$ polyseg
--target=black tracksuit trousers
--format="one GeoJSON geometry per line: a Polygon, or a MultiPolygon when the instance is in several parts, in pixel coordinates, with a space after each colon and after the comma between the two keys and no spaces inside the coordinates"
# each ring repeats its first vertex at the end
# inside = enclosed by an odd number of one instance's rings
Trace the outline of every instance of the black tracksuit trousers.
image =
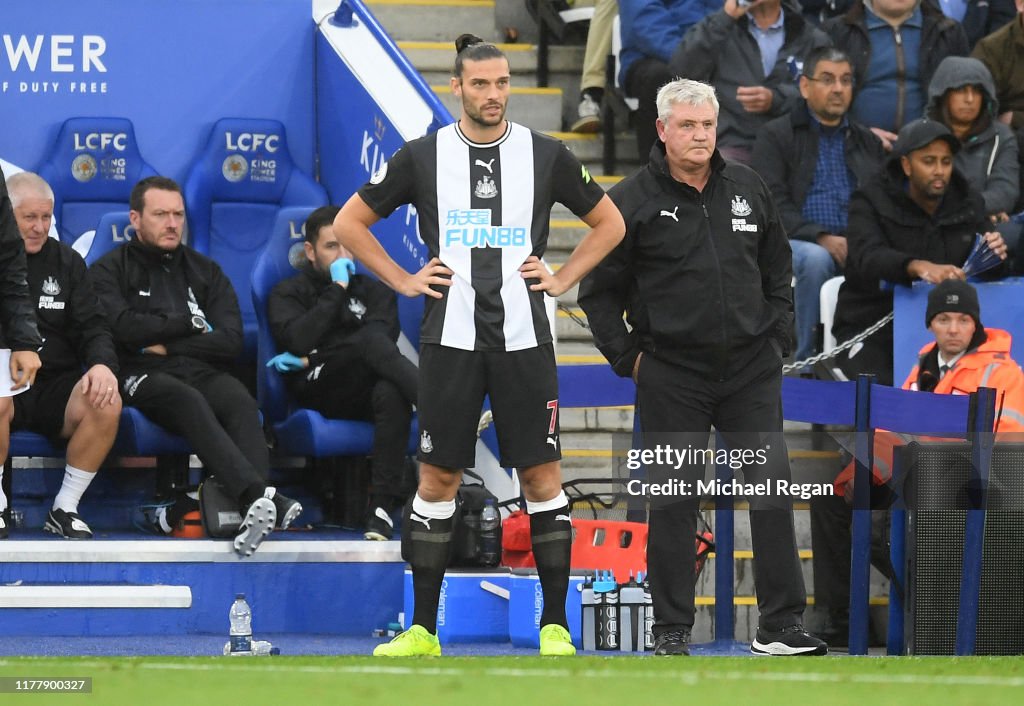
{"type": "MultiPolygon", "coordinates": [[[[751,498],[750,519],[760,628],[774,631],[801,621],[807,599],[796,545],[791,498],[774,495],[776,479],[791,480],[788,454],[782,432],[781,385],[781,357],[768,342],[761,351],[739,374],[719,382],[644,354],[638,372],[638,403],[646,449],[665,443],[677,449],[706,449],[712,425],[722,434],[729,449],[762,450],[766,463],[747,463],[738,482],[770,484],[772,495],[751,498]]],[[[669,465],[647,466],[652,483],[675,479],[691,483],[691,493],[668,497],[651,495],[648,548],[648,565],[655,619],[655,634],[693,627],[695,615],[695,534],[700,498],[695,491],[697,478],[705,478],[704,462],[674,468],[669,465]]]]}
{"type": "Polygon", "coordinates": [[[358,358],[347,357],[336,360],[328,356],[321,364],[294,377],[290,382],[290,390],[301,405],[318,411],[328,418],[370,421],[375,425],[371,474],[371,493],[376,496],[387,496],[396,501],[401,499],[413,406],[416,401],[418,370],[389,340],[390,347],[381,344],[376,351],[370,350],[358,358]]]}
{"type": "Polygon", "coordinates": [[[170,360],[166,366],[122,369],[122,390],[126,404],[135,407],[154,422],[188,441],[205,467],[217,478],[231,497],[237,498],[243,514],[249,505],[264,494],[270,467],[269,453],[261,425],[257,403],[242,383],[232,376],[205,364],[170,360]]]}

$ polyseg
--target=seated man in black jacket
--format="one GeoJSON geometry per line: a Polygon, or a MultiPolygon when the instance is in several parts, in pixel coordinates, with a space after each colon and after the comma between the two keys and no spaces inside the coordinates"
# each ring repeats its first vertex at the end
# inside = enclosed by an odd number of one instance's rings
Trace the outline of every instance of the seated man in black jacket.
{"type": "Polygon", "coordinates": [[[351,254],[341,245],[331,226],[340,209],[334,205],[316,209],[306,221],[304,250],[309,263],[299,275],[278,284],[271,294],[268,303],[270,329],[279,348],[285,351],[270,362],[285,375],[289,390],[302,405],[318,411],[330,418],[374,421],[375,425],[370,506],[366,522],[366,539],[391,540],[394,529],[390,513],[406,502],[400,491],[417,385],[417,368],[399,352],[396,342],[399,332],[396,296],[390,288],[365,275],[355,275],[351,254]]]}
{"type": "Polygon", "coordinates": [[[830,278],[840,274],[845,266],[847,254],[846,232],[850,197],[854,189],[877,177],[885,157],[881,142],[869,129],[853,120],[848,114],[853,92],[853,75],[851,62],[845,53],[830,46],[812,50],[805,61],[798,85],[804,101],[791,112],[768,123],[757,135],[751,165],[761,176],[770,190],[789,237],[793,254],[794,286],[797,341],[796,360],[802,360],[815,353],[815,332],[820,316],[819,298],[821,286],[830,278]]]}
{"type": "Polygon", "coordinates": [[[32,388],[14,398],[13,429],[24,429],[68,441],[64,479],[43,528],[67,539],[91,539],[92,531],[78,513],[78,503],[111,448],[117,432],[121,406],[116,375],[118,364],[113,341],[101,305],[86,277],[86,262],[70,247],[48,236],[54,208],[54,194],[49,185],[37,175],[26,171],[13,175],[8,184],[13,209],[27,257],[29,291],[43,343],[39,353],[43,365],[32,388]]]}
{"type": "MultiPolygon", "coordinates": [[[[976,234],[982,233],[990,248],[1005,260],[1007,248],[999,232],[985,232],[990,225],[981,194],[971,188],[961,173],[953,168],[953,157],[961,143],[943,124],[923,117],[902,127],[881,178],[855,191],[850,201],[846,279],[839,292],[834,328],[837,340],[843,341],[868,328],[892,311],[893,305],[892,284],[910,285],[917,278],[934,284],[946,279],[966,279],[962,267],[974,244],[976,234]]],[[[893,327],[891,322],[838,357],[837,363],[849,380],[861,373],[876,373],[880,384],[893,385],[893,327]]]]}
{"type": "MultiPolygon", "coordinates": [[[[187,439],[205,466],[238,504],[243,522],[233,544],[238,555],[250,556],[274,527],[284,529],[300,514],[302,505],[267,486],[270,461],[256,402],[241,383],[221,368],[235,361],[242,349],[242,326],[237,297],[228,278],[214,261],[181,244],[186,211],[179,185],[166,177],[149,177],[136,184],[130,196],[130,220],[138,235],[132,240],[102,257],[91,269],[94,285],[106,311],[120,355],[122,390],[126,401],[162,427],[187,439]]],[[[161,529],[169,533],[171,523],[158,517],[161,529]]]]}

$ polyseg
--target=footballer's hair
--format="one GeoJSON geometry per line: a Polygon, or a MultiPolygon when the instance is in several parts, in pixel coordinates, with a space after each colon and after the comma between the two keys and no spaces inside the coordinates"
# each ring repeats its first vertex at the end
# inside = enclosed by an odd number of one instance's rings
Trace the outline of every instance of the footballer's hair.
{"type": "Polygon", "coordinates": [[[152,189],[175,192],[181,194],[182,192],[180,185],[172,179],[162,176],[151,176],[143,179],[136,183],[130,194],[129,201],[129,208],[141,214],[145,206],[145,194],[152,189]]]}
{"type": "Polygon", "coordinates": [[[812,79],[819,63],[823,62],[838,63],[846,63],[852,67],[852,62],[848,54],[839,48],[829,46],[815,48],[805,57],[801,73],[801,75],[812,79]]]}
{"type": "Polygon", "coordinates": [[[661,87],[657,93],[656,102],[659,119],[665,122],[670,118],[673,105],[680,103],[695,106],[709,104],[713,107],[716,118],[719,113],[719,103],[713,87],[708,84],[688,79],[676,79],[661,87]]]}
{"type": "Polygon", "coordinates": [[[318,240],[321,229],[327,226],[331,226],[340,210],[340,207],[332,205],[326,205],[318,208],[311,213],[306,220],[304,225],[305,233],[304,237],[305,241],[315,246],[318,240]]]}
{"type": "Polygon", "coordinates": [[[37,174],[28,171],[16,173],[7,180],[8,192],[12,208],[17,208],[24,199],[35,197],[53,203],[55,199],[54,192],[47,182],[37,174]]]}
{"type": "Polygon", "coordinates": [[[455,40],[456,56],[453,75],[460,79],[463,72],[463,65],[465,61],[479,61],[496,58],[508,59],[503,52],[496,46],[472,34],[462,34],[455,40]]]}

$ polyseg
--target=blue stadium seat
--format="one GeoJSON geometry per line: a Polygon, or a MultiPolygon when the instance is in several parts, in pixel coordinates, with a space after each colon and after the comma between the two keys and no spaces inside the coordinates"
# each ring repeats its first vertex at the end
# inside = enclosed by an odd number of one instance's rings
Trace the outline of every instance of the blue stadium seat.
{"type": "Polygon", "coordinates": [[[312,177],[296,168],[289,151],[283,124],[275,120],[224,118],[214,124],[206,145],[193,165],[183,188],[190,227],[190,245],[218,262],[234,285],[241,308],[245,341],[244,359],[250,361],[255,358],[257,321],[248,292],[253,265],[271,233],[280,209],[289,206],[319,206],[328,203],[327,193],[312,177]]]}
{"type": "Polygon", "coordinates": [[[127,209],[131,188],[139,179],[158,174],[141,156],[131,121],[125,118],[97,117],[93,118],[79,117],[66,120],[61,127],[51,152],[36,171],[53,187],[55,195],[54,212],[60,240],[72,246],[82,234],[92,230],[104,213],[127,209]]]}
{"type": "MultiPolygon", "coordinates": [[[[134,407],[124,407],[122,411],[117,436],[111,453],[124,456],[145,456],[188,455],[192,453],[191,448],[184,439],[168,432],[151,421],[134,407]]],[[[52,443],[46,436],[23,430],[11,432],[9,457],[63,457],[66,452],[65,445],[52,443]]]]}
{"type": "Polygon", "coordinates": [[[11,431],[8,458],[21,457],[62,457],[65,453],[65,448],[54,444],[45,436],[32,432],[22,430],[20,431],[11,431]]]}
{"type": "MultiPolygon", "coordinates": [[[[372,451],[373,425],[367,422],[328,419],[314,410],[295,406],[289,397],[282,377],[276,370],[266,368],[266,362],[278,352],[267,322],[267,301],[274,286],[282,280],[294,275],[298,266],[305,262],[303,247],[302,225],[314,207],[294,207],[281,210],[265,248],[260,254],[252,271],[251,283],[252,301],[258,321],[257,396],[266,420],[273,426],[277,439],[279,452],[285,455],[320,457],[366,455],[372,451]]],[[[413,428],[410,437],[410,449],[415,444],[416,432],[413,428]]]]}
{"type": "Polygon", "coordinates": [[[189,456],[192,452],[191,447],[185,439],[173,434],[151,421],[135,408],[125,406],[122,410],[119,426],[112,453],[124,456],[189,456]]]}
{"type": "Polygon", "coordinates": [[[134,236],[134,228],[130,225],[129,211],[115,211],[104,214],[100,219],[96,227],[96,231],[88,249],[83,256],[86,262],[90,266],[108,252],[119,246],[134,236]]]}

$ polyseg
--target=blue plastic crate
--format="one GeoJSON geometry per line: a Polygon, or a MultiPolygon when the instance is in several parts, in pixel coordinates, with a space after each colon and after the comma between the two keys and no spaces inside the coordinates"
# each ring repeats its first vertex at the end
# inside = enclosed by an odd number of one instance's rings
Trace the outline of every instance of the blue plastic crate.
{"type": "MultiPolygon", "coordinates": [[[[537,573],[513,569],[508,610],[508,634],[514,646],[538,648],[540,621],[543,604],[540,582],[537,573]]],[[[569,632],[574,644],[578,648],[582,648],[580,589],[586,574],[580,573],[571,575],[566,602],[566,610],[569,632]]]]}
{"type": "MultiPolygon", "coordinates": [[[[447,570],[443,584],[438,609],[437,633],[441,643],[507,642],[509,638],[509,599],[510,577],[507,568],[488,570],[447,570]]],[[[405,628],[411,624],[413,609],[412,571],[406,568],[404,579],[404,596],[405,628]]]]}

